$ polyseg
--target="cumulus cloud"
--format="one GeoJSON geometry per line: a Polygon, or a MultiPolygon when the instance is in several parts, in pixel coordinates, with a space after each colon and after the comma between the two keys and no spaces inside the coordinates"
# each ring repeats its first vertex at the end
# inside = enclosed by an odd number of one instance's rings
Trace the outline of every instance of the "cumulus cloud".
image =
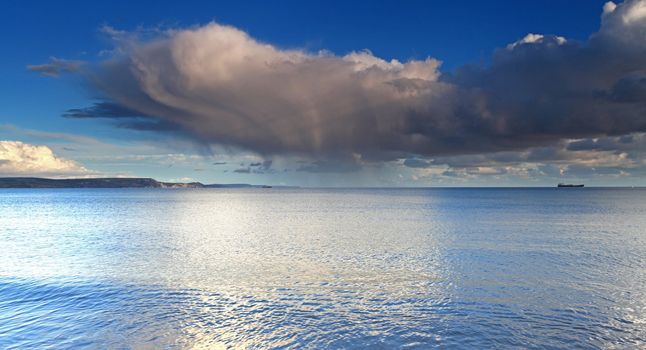
{"type": "Polygon", "coordinates": [[[35,65],[27,65],[27,70],[35,72],[40,73],[46,76],[55,77],[59,76],[62,73],[76,72],[80,69],[84,62],[83,61],[62,59],[54,57],[50,57],[50,61],[48,63],[35,65]]]}
{"type": "Polygon", "coordinates": [[[91,173],[84,167],[73,161],[56,156],[49,147],[42,145],[34,145],[25,143],[18,141],[0,141],[0,176],[66,176],[87,175],[91,173]]]}
{"type": "Polygon", "coordinates": [[[77,118],[97,117],[117,119],[136,115],[145,116],[176,125],[200,140],[239,147],[267,154],[289,153],[311,155],[347,153],[353,149],[362,153],[380,152],[393,148],[387,145],[402,142],[415,143],[415,139],[404,135],[405,116],[424,112],[426,97],[432,100],[434,93],[433,84],[440,91],[445,84],[437,81],[440,62],[434,59],[405,62],[383,60],[365,50],[338,57],[326,52],[310,53],[298,50],[283,50],[255,40],[245,33],[233,27],[212,23],[201,28],[174,31],[163,37],[148,41],[119,37],[120,55],[85,73],[91,84],[111,102],[86,109],[71,110],[66,116],[77,118]]]}
{"type": "MultiPolygon", "coordinates": [[[[82,72],[90,84],[106,101],[87,109],[71,110],[66,116],[74,118],[144,119],[167,129],[178,129],[199,141],[243,148],[265,155],[288,154],[313,158],[313,162],[299,169],[305,171],[325,171],[333,169],[328,160],[355,158],[363,162],[422,157],[440,157],[517,152],[522,156],[530,149],[556,147],[566,140],[617,136],[646,131],[646,0],[629,0],[621,4],[607,3],[603,8],[600,30],[583,43],[553,35],[532,33],[496,51],[490,65],[466,65],[451,73],[439,73],[440,60],[432,58],[404,62],[379,58],[366,50],[340,56],[327,52],[312,53],[301,50],[284,49],[256,40],[239,29],[214,23],[202,27],[174,30],[152,38],[124,32],[113,32],[116,48],[111,58],[82,72]]],[[[123,127],[145,128],[142,123],[121,123],[123,127]]],[[[418,161],[408,160],[408,166],[424,166],[418,161]]],[[[352,169],[357,162],[351,162],[343,169],[352,169]]],[[[566,158],[567,151],[556,154],[566,158]]]]}

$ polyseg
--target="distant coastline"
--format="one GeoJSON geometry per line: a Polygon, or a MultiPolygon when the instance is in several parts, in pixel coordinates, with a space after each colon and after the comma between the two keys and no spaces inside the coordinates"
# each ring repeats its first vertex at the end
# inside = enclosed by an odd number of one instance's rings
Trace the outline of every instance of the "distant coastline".
{"type": "MultiPolygon", "coordinates": [[[[241,183],[217,184],[204,184],[200,182],[164,182],[149,178],[77,178],[57,179],[33,177],[0,177],[0,189],[21,188],[138,188],[270,188],[285,189],[304,188],[300,186],[273,186],[261,184],[260,185],[241,183]]],[[[555,186],[544,185],[546,186],[445,186],[399,187],[379,187],[375,186],[357,187],[336,186],[332,187],[306,187],[312,189],[343,189],[364,190],[371,189],[375,190],[384,189],[546,189],[555,188],[555,186]]],[[[644,186],[592,186],[588,188],[599,189],[607,188],[622,189],[646,189],[644,186]]]]}
{"type": "Polygon", "coordinates": [[[30,177],[0,177],[0,188],[269,188],[272,186],[262,185],[240,184],[203,184],[199,182],[178,183],[172,182],[163,182],[150,178],[85,178],[57,179],[30,177]]]}

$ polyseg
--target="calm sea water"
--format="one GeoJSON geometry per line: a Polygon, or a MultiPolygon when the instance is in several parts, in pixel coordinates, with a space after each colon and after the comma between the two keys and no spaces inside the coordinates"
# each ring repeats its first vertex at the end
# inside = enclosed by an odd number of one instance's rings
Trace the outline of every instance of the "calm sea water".
{"type": "Polygon", "coordinates": [[[69,349],[368,348],[542,348],[646,348],[646,190],[631,189],[584,189],[447,189],[293,190],[271,189],[239,190],[159,190],[149,189],[0,190],[0,349],[69,349]]]}

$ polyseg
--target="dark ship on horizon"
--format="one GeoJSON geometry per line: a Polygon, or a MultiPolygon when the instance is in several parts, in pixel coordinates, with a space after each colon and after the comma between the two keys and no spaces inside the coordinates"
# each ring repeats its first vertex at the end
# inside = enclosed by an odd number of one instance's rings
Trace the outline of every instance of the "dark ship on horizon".
{"type": "Polygon", "coordinates": [[[584,187],[584,184],[568,184],[560,183],[556,186],[559,188],[580,188],[584,187]]]}

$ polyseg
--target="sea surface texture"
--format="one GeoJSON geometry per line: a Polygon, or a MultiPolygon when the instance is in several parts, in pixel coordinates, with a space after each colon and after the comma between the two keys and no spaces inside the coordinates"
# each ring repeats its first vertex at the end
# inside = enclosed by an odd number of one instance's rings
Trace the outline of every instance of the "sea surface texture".
{"type": "Polygon", "coordinates": [[[646,349],[646,191],[637,189],[552,189],[186,189],[32,189],[0,190],[0,349],[264,349],[268,348],[315,349],[429,349],[503,349],[507,348],[552,349],[646,349]]]}

